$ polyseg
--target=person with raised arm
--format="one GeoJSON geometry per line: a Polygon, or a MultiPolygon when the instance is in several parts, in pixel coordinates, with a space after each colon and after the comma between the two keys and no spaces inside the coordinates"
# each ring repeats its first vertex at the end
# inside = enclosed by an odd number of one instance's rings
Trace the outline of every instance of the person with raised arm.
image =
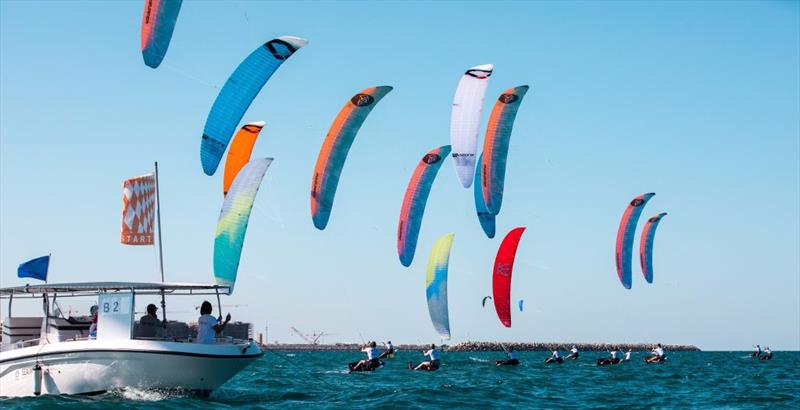
{"type": "Polygon", "coordinates": [[[222,332],[231,319],[231,315],[227,314],[224,322],[222,322],[222,317],[215,318],[212,315],[213,308],[210,302],[204,301],[201,305],[200,311],[201,315],[198,319],[198,323],[197,342],[204,344],[213,344],[216,336],[222,332]]]}

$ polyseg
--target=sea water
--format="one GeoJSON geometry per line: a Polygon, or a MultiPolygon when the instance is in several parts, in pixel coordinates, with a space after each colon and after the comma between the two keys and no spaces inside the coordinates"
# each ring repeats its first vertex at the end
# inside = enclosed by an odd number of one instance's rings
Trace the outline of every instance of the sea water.
{"type": "Polygon", "coordinates": [[[543,364],[546,352],[520,352],[521,365],[514,367],[495,367],[493,362],[503,353],[444,353],[442,368],[435,372],[412,372],[407,369],[407,362],[425,359],[419,352],[399,352],[376,372],[347,374],[346,363],[360,359],[362,354],[355,352],[269,352],[205,399],[175,394],[130,390],[89,397],[52,397],[0,399],[0,407],[6,409],[65,408],[85,409],[128,408],[175,409],[262,408],[414,408],[418,409],[505,408],[757,408],[800,408],[800,352],[775,352],[772,361],[751,360],[748,352],[670,352],[667,363],[647,365],[643,361],[644,353],[634,353],[631,362],[603,367],[595,366],[596,358],[608,356],[598,352],[583,352],[579,361],[566,361],[562,364],[543,364]]]}

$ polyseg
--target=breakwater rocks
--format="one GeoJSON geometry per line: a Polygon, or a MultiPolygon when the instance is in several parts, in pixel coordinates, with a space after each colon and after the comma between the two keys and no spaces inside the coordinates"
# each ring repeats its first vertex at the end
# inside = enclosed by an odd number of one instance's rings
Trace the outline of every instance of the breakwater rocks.
{"type": "MultiPolygon", "coordinates": [[[[514,342],[510,343],[500,342],[479,342],[469,341],[451,345],[436,345],[446,352],[460,352],[503,351],[503,346],[508,349],[514,349],[518,351],[552,351],[557,348],[563,351],[567,351],[574,345],[581,351],[607,351],[613,348],[625,350],[642,351],[649,351],[656,347],[656,343],[579,343],[565,342],[561,343],[529,342],[514,342]]],[[[359,351],[362,345],[353,343],[338,343],[334,344],[274,344],[261,346],[263,350],[282,351],[359,351]]],[[[679,344],[663,344],[664,349],[668,351],[701,351],[696,346],[679,344]]],[[[400,351],[419,351],[426,350],[430,345],[422,345],[403,344],[394,346],[400,351]]]]}
{"type": "MultiPolygon", "coordinates": [[[[640,351],[650,351],[657,346],[655,343],[573,343],[569,342],[549,343],[536,342],[530,343],[475,342],[465,342],[447,346],[446,351],[455,352],[498,351],[503,351],[503,345],[507,349],[513,349],[519,351],[551,351],[558,349],[563,351],[568,350],[573,346],[577,347],[579,351],[608,351],[614,349],[640,351]]],[[[662,344],[663,348],[668,351],[700,351],[700,349],[694,345],[672,344],[662,344]]]]}

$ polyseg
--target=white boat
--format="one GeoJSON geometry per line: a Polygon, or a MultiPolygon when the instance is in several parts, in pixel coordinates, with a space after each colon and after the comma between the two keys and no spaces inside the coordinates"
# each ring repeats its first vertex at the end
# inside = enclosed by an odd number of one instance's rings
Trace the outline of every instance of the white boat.
{"type": "Polygon", "coordinates": [[[264,354],[255,341],[216,337],[214,344],[200,344],[190,338],[162,337],[139,337],[134,315],[137,295],[180,296],[216,295],[219,304],[219,294],[230,294],[228,286],[175,283],[98,282],[31,285],[0,289],[0,299],[8,302],[8,315],[3,324],[3,340],[0,351],[0,396],[13,397],[52,394],[92,394],[125,389],[176,391],[206,396],[264,354]],[[56,300],[68,297],[96,298],[99,309],[95,336],[89,337],[91,322],[62,315],[56,300]],[[26,299],[43,304],[43,317],[15,317],[11,315],[12,303],[26,299]]]}

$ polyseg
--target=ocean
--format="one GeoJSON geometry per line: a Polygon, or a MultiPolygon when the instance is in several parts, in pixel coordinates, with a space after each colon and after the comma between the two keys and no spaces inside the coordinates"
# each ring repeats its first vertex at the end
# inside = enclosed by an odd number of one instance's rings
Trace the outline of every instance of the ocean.
{"type": "Polygon", "coordinates": [[[724,408],[728,409],[785,408],[800,409],[800,352],[775,352],[771,362],[750,359],[747,352],[668,352],[669,359],[665,364],[649,365],[643,363],[644,353],[635,353],[631,362],[598,368],[594,363],[603,353],[583,352],[580,360],[548,365],[542,363],[548,352],[520,352],[521,365],[514,367],[496,367],[493,360],[502,356],[500,352],[444,353],[441,370],[434,372],[410,372],[406,367],[408,362],[422,360],[423,356],[416,352],[400,352],[383,367],[374,372],[347,374],[346,363],[362,358],[358,352],[269,352],[205,399],[180,395],[131,390],[88,397],[53,397],[0,399],[0,407],[7,409],[73,408],[78,409],[209,409],[232,408],[265,409],[270,408],[370,408],[454,409],[517,408],[724,408]]]}

